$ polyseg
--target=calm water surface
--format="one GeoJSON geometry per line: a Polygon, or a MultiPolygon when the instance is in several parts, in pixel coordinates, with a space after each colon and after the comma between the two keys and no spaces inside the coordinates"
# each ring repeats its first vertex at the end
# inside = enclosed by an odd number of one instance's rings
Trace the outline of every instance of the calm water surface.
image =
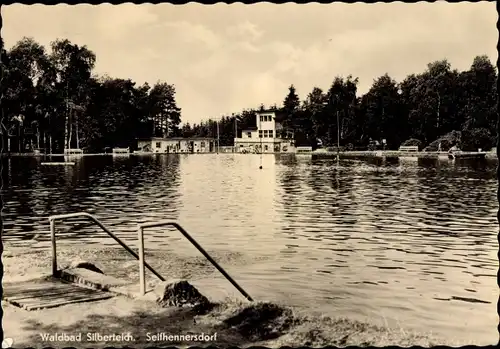
{"type": "MultiPolygon", "coordinates": [[[[95,214],[115,233],[135,246],[137,223],[168,219],[178,221],[208,250],[243,252],[262,259],[243,266],[227,266],[229,272],[254,298],[280,301],[334,316],[342,316],[431,332],[442,337],[488,344],[498,341],[496,306],[499,291],[496,284],[497,260],[496,180],[495,169],[498,161],[473,163],[431,160],[363,159],[341,160],[338,167],[333,159],[266,155],[213,155],[165,155],[154,157],[83,157],[72,167],[43,167],[40,159],[28,158],[3,159],[3,206],[4,239],[21,245],[27,243],[22,237],[37,232],[45,247],[49,239],[47,216],[52,214],[85,211],[95,214]]],[[[154,229],[147,232],[147,246],[193,255],[198,252],[176,232],[154,229]]],[[[67,242],[73,241],[114,245],[101,233],[83,224],[58,225],[59,234],[67,242]]]]}

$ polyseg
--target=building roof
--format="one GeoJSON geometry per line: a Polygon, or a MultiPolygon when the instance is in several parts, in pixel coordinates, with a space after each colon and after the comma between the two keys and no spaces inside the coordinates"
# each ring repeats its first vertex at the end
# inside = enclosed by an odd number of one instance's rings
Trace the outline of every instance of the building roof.
{"type": "Polygon", "coordinates": [[[278,110],[272,109],[264,109],[262,110],[258,110],[257,109],[256,114],[261,114],[274,113],[278,112],[278,110]]]}
{"type": "Polygon", "coordinates": [[[274,110],[270,109],[264,109],[266,110],[262,110],[256,111],[256,115],[267,114],[271,113],[275,114],[275,121],[277,122],[281,122],[286,119],[286,113],[281,109],[274,110]]]}

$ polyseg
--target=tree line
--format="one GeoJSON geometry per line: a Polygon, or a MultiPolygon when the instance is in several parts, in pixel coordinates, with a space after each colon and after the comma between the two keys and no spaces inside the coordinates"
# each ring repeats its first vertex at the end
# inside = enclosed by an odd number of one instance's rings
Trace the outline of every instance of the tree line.
{"type": "MultiPolygon", "coordinates": [[[[386,74],[374,80],[368,92],[361,96],[356,95],[359,79],[351,76],[343,77],[336,77],[327,92],[316,86],[301,102],[295,87],[291,85],[281,107],[273,106],[269,109],[281,110],[286,117],[282,124],[288,129],[292,130],[297,145],[318,147],[319,145],[335,147],[338,142],[343,149],[372,149],[376,148],[397,149],[402,145],[417,145],[422,149],[437,150],[439,144],[444,151],[455,144],[464,150],[489,149],[496,144],[497,104],[497,72],[487,56],[476,56],[473,61],[469,70],[460,72],[452,67],[446,59],[429,63],[424,73],[408,75],[402,82],[398,82],[386,74]]],[[[240,129],[250,126],[255,126],[254,110],[248,110],[229,117],[223,117],[219,122],[219,127],[222,131],[221,145],[231,145],[236,131],[234,126],[235,118],[242,120],[240,129]]],[[[194,125],[185,124],[181,132],[191,135],[214,135],[214,120],[210,120],[194,125]]]]}
{"type": "MultiPolygon", "coordinates": [[[[218,125],[221,146],[232,146],[235,135],[240,136],[243,129],[256,126],[255,111],[265,108],[247,109],[215,120],[209,118],[197,124],[181,123],[181,110],[176,103],[174,85],[159,81],[152,86],[146,84],[138,85],[130,79],[121,79],[98,75],[93,72],[97,57],[89,48],[60,39],[53,41],[48,50],[31,38],[23,38],[7,51],[0,40],[2,80],[0,89],[3,113],[0,131],[4,150],[24,152],[38,148],[53,153],[61,153],[66,148],[82,148],[89,152],[99,152],[108,147],[134,147],[136,138],[176,136],[189,137],[215,137],[218,125]]],[[[383,146],[389,149],[397,149],[401,144],[435,148],[438,142],[450,146],[458,142],[462,149],[490,148],[496,141],[497,103],[497,72],[487,56],[476,56],[469,70],[458,72],[445,60],[429,63],[424,73],[408,75],[402,82],[397,82],[387,74],[375,79],[368,92],[358,97],[358,79],[351,76],[335,78],[327,91],[315,86],[302,101],[292,84],[281,105],[267,106],[285,115],[283,122],[285,129],[293,131],[296,145],[335,146],[339,142],[341,147],[360,149],[383,146]]]]}
{"type": "Polygon", "coordinates": [[[3,115],[0,129],[3,149],[10,151],[23,152],[38,148],[53,153],[61,153],[68,148],[81,148],[90,151],[101,151],[107,147],[126,147],[132,145],[137,137],[179,135],[179,126],[181,122],[181,109],[176,105],[174,85],[159,81],[151,87],[147,84],[138,85],[130,79],[120,79],[107,76],[99,76],[93,72],[97,56],[85,46],[76,45],[67,40],[56,40],[50,44],[50,52],[31,38],[23,38],[7,51],[1,40],[1,67],[2,71],[1,94],[3,115]]]}

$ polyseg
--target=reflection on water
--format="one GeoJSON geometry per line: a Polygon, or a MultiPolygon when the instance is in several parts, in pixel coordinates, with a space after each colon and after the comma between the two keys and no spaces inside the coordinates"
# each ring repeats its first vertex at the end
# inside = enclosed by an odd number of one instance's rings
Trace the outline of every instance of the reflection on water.
{"type": "MultiPolygon", "coordinates": [[[[49,238],[47,216],[52,214],[85,211],[95,214],[115,233],[135,246],[137,224],[165,219],[178,221],[208,249],[226,249],[267,257],[260,261],[240,267],[228,266],[229,271],[254,297],[282,301],[332,315],[366,318],[436,333],[454,338],[481,339],[485,345],[497,340],[495,306],[497,297],[496,274],[498,267],[496,239],[497,234],[495,161],[478,163],[425,159],[342,159],[339,163],[329,158],[266,155],[262,157],[263,170],[259,170],[260,155],[181,155],[106,157],[85,157],[74,160],[75,166],[42,166],[36,158],[3,159],[4,240],[41,247],[46,246],[49,238]],[[40,233],[36,240],[26,240],[33,232],[40,233]]],[[[57,224],[58,233],[66,242],[77,241],[114,245],[113,241],[83,220],[57,224]]],[[[176,233],[157,228],[146,231],[147,246],[195,255],[196,251],[176,233]]]]}

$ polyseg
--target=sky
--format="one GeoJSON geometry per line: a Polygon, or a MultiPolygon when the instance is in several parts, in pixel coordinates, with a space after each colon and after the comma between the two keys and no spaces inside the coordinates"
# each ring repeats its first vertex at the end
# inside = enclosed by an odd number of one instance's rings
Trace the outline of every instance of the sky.
{"type": "Polygon", "coordinates": [[[209,6],[193,3],[182,5],[161,4],[83,5],[14,5],[2,6],[3,27],[2,35],[8,49],[24,36],[31,37],[49,49],[50,42],[58,38],[66,38],[77,45],[85,45],[97,55],[95,73],[118,78],[130,78],[139,84],[147,82],[151,85],[160,80],[175,85],[177,105],[182,109],[182,121],[191,123],[265,105],[282,104],[290,85],[294,84],[302,101],[315,86],[327,90],[335,77],[351,75],[359,78],[358,94],[366,93],[375,79],[386,73],[399,82],[409,74],[423,72],[429,62],[446,58],[455,69],[464,70],[469,68],[475,56],[486,54],[495,63],[497,59],[498,32],[496,28],[497,14],[494,2],[470,3],[425,3],[407,4],[398,2],[370,4],[257,4],[218,4],[209,6]]]}

